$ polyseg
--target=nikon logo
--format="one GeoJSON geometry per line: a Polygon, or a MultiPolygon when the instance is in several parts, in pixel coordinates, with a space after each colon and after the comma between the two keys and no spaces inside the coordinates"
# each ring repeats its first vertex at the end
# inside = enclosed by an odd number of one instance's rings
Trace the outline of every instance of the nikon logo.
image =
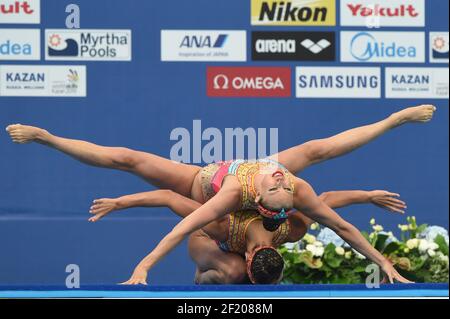
{"type": "Polygon", "coordinates": [[[252,25],[303,25],[332,26],[336,24],[335,9],[335,0],[252,0],[252,25]]]}

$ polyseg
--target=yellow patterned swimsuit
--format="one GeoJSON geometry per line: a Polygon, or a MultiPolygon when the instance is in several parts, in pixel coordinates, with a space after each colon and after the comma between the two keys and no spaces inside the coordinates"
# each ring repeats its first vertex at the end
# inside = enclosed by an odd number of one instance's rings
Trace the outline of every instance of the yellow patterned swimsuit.
{"type": "Polygon", "coordinates": [[[229,175],[233,175],[237,177],[242,186],[242,200],[240,209],[245,210],[256,210],[256,205],[255,201],[256,195],[256,191],[254,187],[254,177],[259,173],[264,170],[274,166],[277,166],[289,180],[292,190],[294,190],[294,179],[292,174],[281,164],[275,161],[268,159],[261,159],[263,160],[251,161],[239,160],[214,163],[204,167],[201,171],[201,181],[203,194],[205,201],[206,201],[213,197],[220,189],[224,178],[229,175]]]}
{"type": "MultiPolygon", "coordinates": [[[[245,257],[245,253],[247,249],[246,240],[246,233],[249,225],[256,220],[262,220],[262,218],[256,211],[238,211],[238,212],[229,214],[229,229],[227,242],[217,242],[220,249],[226,252],[233,252],[241,255],[245,257]]],[[[279,228],[273,233],[274,236],[272,242],[273,246],[277,247],[286,242],[288,238],[291,228],[288,219],[285,223],[281,224],[279,228]]]]}

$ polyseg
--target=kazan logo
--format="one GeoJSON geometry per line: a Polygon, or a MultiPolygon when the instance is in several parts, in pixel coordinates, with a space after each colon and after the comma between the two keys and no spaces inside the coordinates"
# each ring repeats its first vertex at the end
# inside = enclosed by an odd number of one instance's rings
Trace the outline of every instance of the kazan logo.
{"type": "Polygon", "coordinates": [[[49,39],[48,44],[48,55],[52,57],[77,57],[79,54],[79,46],[77,42],[73,39],[69,38],[64,40],[61,35],[57,34],[52,34],[49,39]]]}

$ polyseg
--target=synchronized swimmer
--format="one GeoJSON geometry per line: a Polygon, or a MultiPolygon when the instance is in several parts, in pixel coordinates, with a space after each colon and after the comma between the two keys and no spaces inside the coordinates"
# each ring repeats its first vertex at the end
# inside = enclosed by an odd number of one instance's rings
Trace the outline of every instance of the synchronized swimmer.
{"type": "Polygon", "coordinates": [[[352,129],[328,138],[310,141],[283,151],[268,158],[255,161],[238,160],[211,164],[205,167],[172,162],[167,159],[148,153],[123,148],[99,146],[88,142],[58,137],[41,128],[17,124],[8,126],[6,129],[15,143],[36,142],[58,150],[88,165],[123,170],[141,177],[156,187],[169,190],[191,199],[201,205],[179,223],[168,235],[163,238],[153,251],[136,266],[132,276],[125,284],[146,284],[148,271],[160,260],[190,234],[227,215],[231,212],[251,210],[261,215],[263,226],[269,231],[275,231],[284,225],[294,210],[334,231],[356,250],[380,266],[390,281],[407,282],[384,256],[371,246],[355,227],[343,219],[318,196],[306,181],[294,176],[308,166],[346,154],[370,142],[390,130],[409,122],[426,122],[431,120],[436,109],[433,105],[414,106],[392,114],[385,119],[376,123],[352,129]]]}

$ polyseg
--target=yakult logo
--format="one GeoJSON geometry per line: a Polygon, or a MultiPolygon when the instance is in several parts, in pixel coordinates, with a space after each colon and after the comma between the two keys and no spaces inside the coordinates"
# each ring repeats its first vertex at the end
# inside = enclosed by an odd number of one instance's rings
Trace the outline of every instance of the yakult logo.
{"type": "Polygon", "coordinates": [[[27,23],[31,24],[36,24],[40,23],[40,0],[30,0],[26,1],[14,0],[0,0],[0,23],[17,24],[27,23]]]}
{"type": "Polygon", "coordinates": [[[291,82],[291,73],[290,68],[282,67],[268,67],[264,68],[256,67],[209,67],[207,73],[207,94],[211,97],[241,97],[245,96],[250,97],[289,97],[291,94],[290,90],[291,82]]]}
{"type": "Polygon", "coordinates": [[[365,26],[370,28],[374,27],[395,26],[414,26],[419,27],[425,25],[425,5],[424,0],[341,0],[341,25],[346,26],[365,26]]]}

